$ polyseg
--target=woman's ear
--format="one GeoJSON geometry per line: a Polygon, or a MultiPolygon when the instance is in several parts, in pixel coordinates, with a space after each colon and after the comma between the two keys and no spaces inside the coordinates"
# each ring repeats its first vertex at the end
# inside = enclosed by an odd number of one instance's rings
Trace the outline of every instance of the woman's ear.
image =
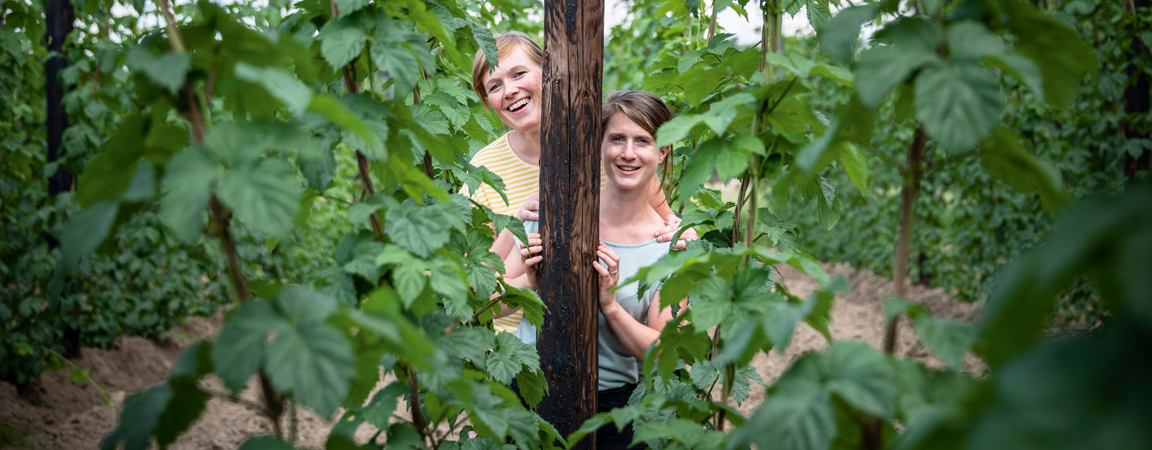
{"type": "Polygon", "coordinates": [[[663,163],[665,160],[671,149],[671,145],[659,148],[660,154],[659,163],[663,163]]]}

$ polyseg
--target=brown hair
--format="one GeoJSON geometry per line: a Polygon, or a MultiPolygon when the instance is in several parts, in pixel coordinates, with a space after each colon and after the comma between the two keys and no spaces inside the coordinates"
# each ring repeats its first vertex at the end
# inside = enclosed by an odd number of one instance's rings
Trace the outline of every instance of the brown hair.
{"type": "MultiPolygon", "coordinates": [[[[544,56],[542,48],[534,41],[524,33],[516,31],[512,31],[494,35],[498,53],[498,59],[506,56],[516,48],[520,48],[524,50],[533,62],[542,67],[544,56]]],[[[472,77],[473,88],[486,109],[490,107],[483,84],[483,79],[486,74],[490,73],[491,69],[485,53],[482,48],[477,50],[473,60],[472,77]]]]}
{"type": "MultiPolygon", "coordinates": [[[[655,139],[658,129],[673,118],[673,113],[663,100],[653,94],[642,91],[628,90],[614,92],[609,95],[602,108],[601,127],[601,143],[603,139],[603,134],[612,116],[618,113],[623,114],[635,123],[639,125],[655,139]]],[[[671,157],[671,150],[663,163],[664,165],[659,181],[661,188],[666,179],[670,178],[673,165],[671,157]]]]}

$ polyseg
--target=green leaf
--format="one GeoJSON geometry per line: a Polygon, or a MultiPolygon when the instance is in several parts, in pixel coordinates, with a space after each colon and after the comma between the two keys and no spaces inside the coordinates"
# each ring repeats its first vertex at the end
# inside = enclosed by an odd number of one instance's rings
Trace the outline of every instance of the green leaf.
{"type": "Polygon", "coordinates": [[[921,314],[913,320],[914,329],[917,335],[926,346],[939,356],[942,361],[948,366],[958,370],[963,369],[965,355],[975,342],[978,336],[976,327],[972,324],[959,321],[935,317],[930,314],[921,314]]]}
{"type": "Polygon", "coordinates": [[[267,367],[269,379],[278,390],[289,393],[302,404],[311,408],[323,417],[330,417],[349,391],[351,379],[355,376],[355,356],[346,336],[335,328],[315,319],[297,323],[295,327],[282,329],[268,347],[267,367]]]}
{"type": "Polygon", "coordinates": [[[194,242],[201,233],[212,187],[221,175],[222,169],[202,147],[191,147],[174,156],[169,163],[161,185],[165,193],[160,200],[160,216],[179,238],[186,242],[194,242]]]}
{"type": "Polygon", "coordinates": [[[154,55],[148,48],[147,41],[135,47],[127,56],[125,62],[133,72],[142,73],[148,80],[171,93],[174,93],[184,85],[186,76],[191,67],[191,56],[186,53],[176,53],[166,52],[160,55],[154,55]]]}
{"type": "Polygon", "coordinates": [[[817,28],[823,51],[839,64],[848,65],[852,60],[854,48],[862,25],[873,20],[877,16],[878,12],[876,5],[864,5],[845,8],[839,11],[825,26],[817,28]]]}
{"type": "Polygon", "coordinates": [[[778,295],[773,296],[763,296],[767,298],[772,298],[776,301],[768,302],[763,302],[767,308],[763,318],[762,326],[765,334],[777,351],[782,354],[786,354],[787,349],[794,334],[795,326],[809,316],[815,307],[818,300],[815,296],[804,303],[794,304],[786,301],[778,295]]]}
{"type": "Polygon", "coordinates": [[[137,163],[144,152],[143,140],[149,119],[140,115],[130,115],[122,119],[116,132],[109,140],[102,152],[89,162],[78,179],[76,198],[80,205],[86,208],[101,200],[115,200],[127,189],[133,172],[137,170],[137,163]]]}
{"type": "Polygon", "coordinates": [[[157,446],[162,449],[173,443],[178,435],[186,430],[199,416],[206,406],[209,395],[200,390],[194,383],[175,383],[166,382],[151,387],[128,398],[125,402],[119,420],[119,426],[101,442],[101,449],[115,449],[118,443],[123,442],[125,450],[143,450],[149,447],[153,436],[156,436],[157,446]]]}
{"type": "Polygon", "coordinates": [[[386,232],[396,244],[423,258],[429,258],[434,251],[445,246],[449,241],[451,229],[466,230],[462,214],[455,206],[447,203],[438,203],[422,206],[407,202],[388,209],[386,216],[387,227],[386,232]]]}
{"type": "Polygon", "coordinates": [[[495,40],[489,28],[475,22],[469,21],[469,27],[471,30],[473,38],[478,46],[484,53],[490,68],[495,69],[498,65],[498,51],[495,40]]]}
{"type": "Polygon", "coordinates": [[[318,37],[321,41],[321,53],[327,62],[333,69],[338,71],[344,66],[360,55],[364,48],[368,37],[362,30],[341,20],[333,20],[325,24],[318,37]]]}
{"type": "Polygon", "coordinates": [[[962,151],[971,149],[990,135],[992,130],[1000,121],[1004,102],[997,79],[992,73],[975,62],[959,60],[954,60],[947,63],[927,68],[917,78],[915,84],[915,103],[918,119],[928,134],[944,148],[951,151],[962,151]]]}
{"type": "Polygon", "coordinates": [[[869,174],[869,166],[862,153],[853,145],[849,143],[841,146],[840,156],[840,160],[849,178],[858,189],[862,195],[867,195],[867,190],[869,174]]]}
{"type": "Polygon", "coordinates": [[[230,391],[236,394],[243,390],[249,380],[263,364],[266,345],[269,335],[273,330],[286,326],[283,320],[274,312],[270,303],[263,301],[250,301],[242,304],[225,323],[216,337],[217,344],[212,348],[212,360],[215,371],[230,391]]]}
{"type": "Polygon", "coordinates": [[[221,201],[232,210],[238,220],[251,228],[273,235],[281,235],[291,230],[300,211],[300,191],[293,169],[287,162],[277,159],[265,159],[253,164],[236,167],[224,172],[219,183],[218,190],[221,201]]]}
{"type": "Polygon", "coordinates": [[[386,388],[378,390],[369,403],[363,407],[358,415],[370,424],[381,429],[386,429],[392,418],[391,416],[398,406],[398,399],[411,391],[403,382],[396,381],[391,383],[386,388]]]}
{"type": "Polygon", "coordinates": [[[338,13],[337,18],[343,18],[363,8],[371,3],[371,0],[334,0],[331,2],[336,4],[338,13]]]}
{"type": "Polygon", "coordinates": [[[665,123],[658,129],[657,136],[657,146],[662,147],[674,144],[688,138],[693,128],[697,125],[703,122],[700,117],[689,115],[682,115],[672,119],[665,123]]]}
{"type": "Polygon", "coordinates": [[[730,282],[722,278],[714,276],[698,281],[688,293],[694,298],[690,305],[692,313],[692,321],[699,329],[706,329],[714,327],[726,319],[732,306],[733,289],[730,282]]]}
{"type": "Polygon", "coordinates": [[[119,211],[119,203],[111,201],[101,201],[79,212],[68,220],[61,235],[61,258],[60,263],[66,272],[70,272],[79,263],[80,259],[100,246],[109,236],[119,211]]]}
{"type": "Polygon", "coordinates": [[[534,371],[522,370],[516,377],[519,393],[527,404],[532,408],[536,408],[543,399],[548,390],[546,379],[541,371],[534,371]]]}
{"type": "Polygon", "coordinates": [[[805,379],[798,379],[787,383],[779,382],[775,391],[744,425],[733,431],[726,448],[730,450],[754,443],[760,449],[801,450],[828,450],[836,434],[836,426],[833,408],[828,394],[815,380],[805,379]]]}
{"type": "Polygon", "coordinates": [[[489,354],[486,362],[489,374],[497,381],[506,385],[510,383],[524,367],[531,372],[539,369],[539,357],[534,348],[527,345],[510,333],[496,333],[497,347],[489,354]]]}
{"type": "Polygon", "coordinates": [[[1061,108],[1071,106],[1078,92],[1082,79],[1096,75],[1099,69],[1099,61],[1094,50],[1077,31],[1070,29],[1055,19],[1044,14],[1025,2],[1012,2],[1005,4],[1009,10],[1007,27],[1016,38],[1015,48],[1017,52],[1030,59],[1038,66],[1043,77],[1044,98],[1052,105],[1061,108]]]}
{"type": "Polygon", "coordinates": [[[892,418],[895,413],[895,401],[897,389],[893,372],[883,355],[867,344],[859,341],[837,341],[827,347],[820,357],[823,375],[828,390],[842,398],[852,406],[870,414],[883,418],[892,418]]]}
{"type": "Polygon", "coordinates": [[[360,149],[371,159],[378,161],[387,159],[387,153],[384,146],[384,142],[374,128],[362,118],[358,116],[337,100],[328,96],[315,96],[309,106],[309,110],[323,115],[351,132],[362,141],[365,147],[360,149]]]}
{"type": "Polygon", "coordinates": [[[875,109],[888,91],[906,79],[915,71],[926,64],[939,61],[939,57],[935,54],[916,46],[905,48],[894,46],[881,46],[869,49],[861,53],[856,63],[855,71],[856,75],[855,88],[861,102],[871,109],[875,109]]]}
{"type": "Polygon", "coordinates": [[[963,59],[978,60],[986,56],[1003,54],[1007,48],[1003,38],[991,33],[984,24],[972,21],[963,21],[950,25],[945,31],[945,41],[948,47],[950,59],[963,59]]]}
{"type": "Polygon", "coordinates": [[[814,0],[808,0],[806,7],[808,21],[814,29],[819,30],[823,28],[830,20],[832,16],[827,3],[814,0]]]}
{"type": "Polygon", "coordinates": [[[417,84],[420,78],[421,62],[409,48],[405,47],[406,43],[399,43],[374,39],[370,53],[372,59],[379,69],[387,71],[396,81],[396,90],[402,92],[411,91],[417,84]]]}
{"type": "Polygon", "coordinates": [[[311,89],[286,70],[278,67],[256,67],[241,61],[235,65],[235,74],[237,78],[262,86],[272,97],[280,101],[294,114],[299,114],[307,110],[312,101],[313,93],[311,89]]]}
{"type": "Polygon", "coordinates": [[[992,131],[992,135],[984,144],[981,152],[982,164],[988,172],[1024,193],[1038,192],[1045,211],[1054,212],[1071,201],[1072,195],[1064,188],[1060,172],[1051,164],[1036,158],[1020,146],[1018,138],[1010,131],[1001,126],[992,131]]]}

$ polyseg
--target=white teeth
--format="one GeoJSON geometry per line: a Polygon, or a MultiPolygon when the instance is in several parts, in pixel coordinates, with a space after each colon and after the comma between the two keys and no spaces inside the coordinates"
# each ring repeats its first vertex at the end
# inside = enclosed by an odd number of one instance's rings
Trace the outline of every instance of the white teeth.
{"type": "Polygon", "coordinates": [[[526,105],[529,100],[529,99],[526,98],[519,101],[518,101],[507,108],[508,111],[514,111],[526,105]]]}

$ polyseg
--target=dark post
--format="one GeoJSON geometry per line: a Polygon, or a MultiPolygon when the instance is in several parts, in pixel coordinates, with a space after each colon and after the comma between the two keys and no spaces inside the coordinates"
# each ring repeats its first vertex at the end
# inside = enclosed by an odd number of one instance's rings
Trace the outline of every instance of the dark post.
{"type": "MultiPolygon", "coordinates": [[[[68,126],[68,116],[63,104],[65,89],[58,75],[67,65],[64,43],[74,27],[74,9],[70,0],[50,0],[45,11],[47,48],[52,55],[45,63],[47,110],[47,163],[55,162],[63,156],[62,137],[68,126]]],[[[73,176],[60,166],[47,181],[49,198],[52,202],[57,194],[71,190],[73,182],[73,176]]],[[[80,332],[71,326],[65,326],[63,332],[65,355],[69,357],[79,356],[80,348],[80,332]]],[[[48,235],[49,246],[55,248],[59,243],[54,236],[48,235]]],[[[68,311],[60,311],[62,317],[69,315],[68,311]]]]}
{"type": "MultiPolygon", "coordinates": [[[[1148,112],[1149,108],[1150,76],[1137,65],[1143,55],[1146,55],[1149,49],[1145,47],[1141,39],[1134,36],[1128,52],[1130,63],[1126,69],[1128,76],[1135,79],[1125,90],[1124,96],[1125,116],[1123,123],[1126,139],[1147,139],[1147,131],[1138,126],[1133,126],[1132,119],[1148,112]]],[[[1125,154],[1125,173],[1130,183],[1135,183],[1139,172],[1150,168],[1150,151],[1146,150],[1137,157],[1133,157],[1129,154],[1125,154]]],[[[1142,10],[1146,10],[1149,6],[1149,0],[1136,0],[1129,4],[1137,10],[1129,12],[1135,17],[1142,10]]],[[[1128,25],[1130,29],[1137,25],[1128,25]]]]}
{"type": "MultiPolygon", "coordinates": [[[[596,273],[592,266],[598,243],[600,149],[599,145],[603,54],[603,0],[549,0],[544,3],[545,55],[543,71],[543,108],[541,128],[541,232],[547,254],[540,274],[539,293],[548,308],[538,345],[542,366],[550,391],[538,409],[539,414],[563,435],[571,434],[587,419],[596,414],[598,375],[597,355],[598,291],[596,273]]],[[[594,436],[588,436],[577,447],[583,449],[594,449],[594,436]]]]}

